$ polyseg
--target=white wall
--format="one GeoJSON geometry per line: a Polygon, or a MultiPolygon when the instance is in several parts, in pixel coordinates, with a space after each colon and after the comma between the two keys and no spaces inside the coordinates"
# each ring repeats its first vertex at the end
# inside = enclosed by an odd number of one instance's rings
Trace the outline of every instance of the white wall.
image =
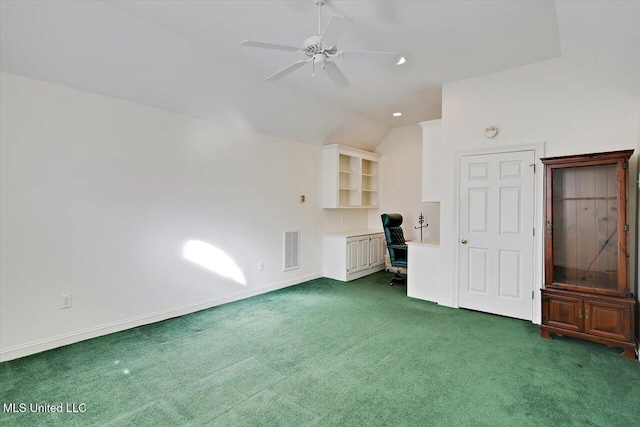
{"type": "Polygon", "coordinates": [[[235,129],[202,120],[10,74],[0,74],[1,211],[0,356],[4,360],[86,338],[169,317],[319,276],[321,272],[321,229],[366,225],[366,214],[348,215],[344,225],[336,213],[325,214],[321,208],[319,147],[235,129]],[[235,261],[247,280],[244,286],[182,258],[183,245],[194,238],[221,249],[235,261]],[[284,229],[301,229],[301,269],[282,273],[282,234],[284,229]],[[60,295],[73,293],[73,308],[60,310],[60,295]],[[264,260],[265,272],[258,272],[258,264],[264,260]],[[299,203],[300,194],[306,194],[307,203],[299,203]]]}
{"type": "Polygon", "coordinates": [[[423,237],[435,240],[439,239],[439,203],[422,203],[422,129],[418,124],[393,128],[375,150],[382,155],[380,166],[381,170],[380,183],[381,201],[379,209],[369,209],[369,228],[380,229],[382,225],[380,215],[384,213],[399,213],[403,215],[403,229],[406,239],[420,240],[420,231],[413,228],[418,225],[420,211],[425,215],[425,222],[430,226],[423,231],[423,237]]]}
{"type": "MultiPolygon", "coordinates": [[[[452,287],[442,292],[453,292],[456,281],[454,259],[457,242],[457,232],[454,221],[455,173],[456,154],[462,152],[545,143],[545,156],[553,156],[634,148],[640,148],[640,100],[624,94],[564,58],[558,58],[445,85],[443,92],[442,143],[433,154],[440,159],[435,173],[444,178],[433,192],[441,195],[441,222],[440,237],[443,261],[442,283],[452,287]],[[496,138],[490,140],[484,137],[484,129],[490,125],[497,125],[500,131],[496,138]]],[[[631,191],[631,207],[635,206],[635,192],[631,191]]],[[[635,224],[635,213],[632,209],[631,225],[635,224]]],[[[635,177],[635,159],[630,175],[635,177]]],[[[541,191],[538,198],[539,210],[542,202],[541,191]]],[[[631,262],[632,278],[636,266],[631,262]]],[[[637,259],[632,253],[631,260],[637,259]]]]}
{"type": "MultiPolygon", "coordinates": [[[[637,196],[636,203],[637,227],[635,231],[635,237],[636,247],[637,249],[640,242],[640,156],[637,156],[637,162],[638,164],[637,173],[633,175],[630,174],[630,191],[634,193],[634,187],[637,196]]],[[[635,287],[636,291],[640,290],[640,250],[636,250],[636,276],[635,287]]],[[[638,323],[640,326],[640,319],[638,319],[638,323]]],[[[640,359],[640,353],[639,356],[640,359]]]]}
{"type": "MultiPolygon", "coordinates": [[[[88,91],[230,125],[235,128],[264,133],[286,139],[320,145],[324,143],[339,142],[372,150],[391,128],[387,125],[308,91],[302,87],[312,82],[291,86],[291,78],[272,84],[265,84],[264,78],[287,64],[287,55],[281,57],[282,62],[270,65],[254,59],[260,52],[244,51],[238,42],[252,35],[268,35],[253,28],[235,38],[219,27],[213,28],[212,37],[228,40],[224,51],[195,42],[114,6],[112,2],[91,0],[75,1],[0,1],[0,62],[2,71],[88,91]]],[[[272,12],[268,5],[255,2],[249,6],[252,13],[260,14],[263,7],[272,12]]],[[[331,85],[324,76],[320,76],[311,83],[331,85]]],[[[225,17],[228,25],[236,27],[244,25],[225,17]]],[[[269,55],[263,58],[279,58],[269,55]]],[[[312,12],[312,6],[305,5],[312,12]]]]}
{"type": "MultiPolygon", "coordinates": [[[[362,230],[368,228],[368,222],[367,209],[348,209],[323,209],[323,232],[337,232],[353,230],[362,230]]],[[[321,191],[318,192],[321,198],[321,191]]],[[[382,228],[380,226],[373,228],[382,228]]]]}

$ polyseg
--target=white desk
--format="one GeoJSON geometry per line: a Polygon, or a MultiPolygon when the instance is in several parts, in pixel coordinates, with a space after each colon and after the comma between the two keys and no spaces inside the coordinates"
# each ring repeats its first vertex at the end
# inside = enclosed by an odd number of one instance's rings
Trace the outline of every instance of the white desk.
{"type": "Polygon", "coordinates": [[[439,299],[438,290],[440,275],[439,271],[440,265],[440,257],[441,249],[438,241],[431,239],[425,239],[407,242],[408,247],[407,288],[407,296],[415,298],[440,303],[439,299]]]}

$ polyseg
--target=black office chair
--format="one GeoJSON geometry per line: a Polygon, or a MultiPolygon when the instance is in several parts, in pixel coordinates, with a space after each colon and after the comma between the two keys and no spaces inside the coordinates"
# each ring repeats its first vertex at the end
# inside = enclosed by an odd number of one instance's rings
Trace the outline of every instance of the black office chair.
{"type": "Polygon", "coordinates": [[[393,267],[405,269],[405,273],[403,275],[398,268],[390,283],[391,287],[395,283],[406,283],[407,253],[407,247],[401,226],[403,219],[401,214],[394,213],[392,214],[382,214],[381,217],[387,245],[390,261],[393,267]]]}

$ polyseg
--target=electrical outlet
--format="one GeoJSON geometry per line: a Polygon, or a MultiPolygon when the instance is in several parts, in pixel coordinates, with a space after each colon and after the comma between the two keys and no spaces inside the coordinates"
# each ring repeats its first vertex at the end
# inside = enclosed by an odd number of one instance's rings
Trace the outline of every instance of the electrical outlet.
{"type": "Polygon", "coordinates": [[[264,271],[265,266],[264,262],[260,262],[259,265],[259,271],[262,271],[260,272],[264,271]]]}
{"type": "Polygon", "coordinates": [[[70,308],[72,307],[72,294],[64,294],[66,295],[61,295],[61,309],[70,308]]]}

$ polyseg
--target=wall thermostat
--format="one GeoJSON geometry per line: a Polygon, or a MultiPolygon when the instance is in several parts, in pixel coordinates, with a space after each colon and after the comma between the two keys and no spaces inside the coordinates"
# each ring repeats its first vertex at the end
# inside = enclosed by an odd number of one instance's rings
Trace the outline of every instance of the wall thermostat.
{"type": "Polygon", "coordinates": [[[490,126],[485,129],[485,136],[488,138],[494,138],[498,133],[498,128],[495,126],[490,126]]]}

